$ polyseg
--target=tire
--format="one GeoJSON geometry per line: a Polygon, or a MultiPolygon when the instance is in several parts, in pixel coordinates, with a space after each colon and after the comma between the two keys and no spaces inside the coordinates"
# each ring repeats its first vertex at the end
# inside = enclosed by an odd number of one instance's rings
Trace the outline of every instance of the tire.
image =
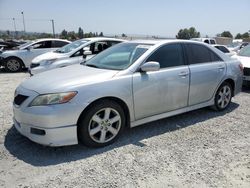
{"type": "Polygon", "coordinates": [[[124,112],[121,106],[115,102],[111,100],[103,100],[93,104],[81,117],[78,123],[78,138],[81,143],[89,147],[103,147],[109,145],[115,141],[120,136],[124,129],[126,121],[124,112]]]}
{"type": "Polygon", "coordinates": [[[230,83],[226,82],[224,82],[219,88],[217,91],[215,96],[214,109],[218,111],[222,111],[226,109],[230,105],[233,93],[232,92],[232,87],[230,83]]]}
{"type": "Polygon", "coordinates": [[[10,57],[6,59],[5,62],[5,70],[8,72],[18,72],[22,70],[22,61],[18,58],[14,57],[10,57]]]}

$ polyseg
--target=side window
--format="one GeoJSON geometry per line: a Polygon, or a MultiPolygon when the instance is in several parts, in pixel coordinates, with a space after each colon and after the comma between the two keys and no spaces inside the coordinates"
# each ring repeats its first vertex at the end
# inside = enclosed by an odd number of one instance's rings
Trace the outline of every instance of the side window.
{"type": "Polygon", "coordinates": [[[207,40],[204,40],[204,44],[205,43],[209,44],[209,40],[205,39],[207,40]]]}
{"type": "Polygon", "coordinates": [[[72,55],[71,57],[83,56],[83,49],[81,49],[79,50],[72,55]]]}
{"type": "Polygon", "coordinates": [[[42,41],[44,42],[39,42],[32,45],[33,47],[33,49],[40,49],[47,48],[51,48],[51,43],[53,42],[49,41],[42,41]]]}
{"type": "Polygon", "coordinates": [[[215,46],[215,47],[224,53],[229,53],[229,50],[223,46],[215,46]]]}
{"type": "Polygon", "coordinates": [[[63,41],[52,41],[52,48],[57,48],[62,47],[68,44],[67,42],[63,41]]]}
{"type": "Polygon", "coordinates": [[[205,46],[197,44],[190,44],[186,45],[187,54],[189,63],[190,64],[195,64],[211,62],[217,61],[221,61],[217,54],[216,54],[205,46]]]}
{"type": "Polygon", "coordinates": [[[159,63],[161,68],[171,67],[184,65],[184,61],[183,57],[182,46],[179,44],[169,44],[164,46],[163,46],[156,50],[147,60],[147,62],[152,61],[160,62],[159,63]]]}
{"type": "Polygon", "coordinates": [[[210,44],[216,44],[215,40],[210,40],[210,44]]]}

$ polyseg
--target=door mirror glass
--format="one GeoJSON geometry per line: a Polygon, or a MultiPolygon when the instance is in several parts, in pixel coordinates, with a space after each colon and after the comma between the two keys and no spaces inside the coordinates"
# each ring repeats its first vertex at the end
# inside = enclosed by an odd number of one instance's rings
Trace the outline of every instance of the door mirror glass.
{"type": "Polygon", "coordinates": [[[85,51],[83,53],[84,56],[91,55],[93,53],[89,50],[85,51]]]}
{"type": "Polygon", "coordinates": [[[160,64],[158,62],[150,61],[151,62],[147,62],[141,66],[140,70],[143,72],[158,71],[160,68],[160,64]]]}

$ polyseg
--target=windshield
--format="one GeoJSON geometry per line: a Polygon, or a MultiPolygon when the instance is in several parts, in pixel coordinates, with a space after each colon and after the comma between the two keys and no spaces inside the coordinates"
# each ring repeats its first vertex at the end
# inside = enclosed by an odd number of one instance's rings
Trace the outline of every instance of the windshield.
{"type": "Polygon", "coordinates": [[[250,57],[250,45],[247,46],[241,49],[239,53],[237,54],[240,56],[245,56],[250,57]]]}
{"type": "Polygon", "coordinates": [[[127,68],[137,60],[142,55],[149,49],[151,45],[147,44],[133,43],[121,43],[104,51],[91,59],[87,61],[86,66],[88,66],[105,69],[118,70],[123,70],[127,68]]]}
{"type": "Polygon", "coordinates": [[[78,40],[74,42],[73,42],[62,47],[56,50],[55,52],[60,53],[68,53],[84,44],[85,43],[89,41],[87,40],[78,40]]]}

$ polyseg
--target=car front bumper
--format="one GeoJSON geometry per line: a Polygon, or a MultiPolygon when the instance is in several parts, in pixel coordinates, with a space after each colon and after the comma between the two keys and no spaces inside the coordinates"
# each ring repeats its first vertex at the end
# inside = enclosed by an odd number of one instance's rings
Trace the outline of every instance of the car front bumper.
{"type": "Polygon", "coordinates": [[[15,128],[17,129],[19,133],[31,140],[35,142],[43,145],[54,146],[58,146],[73,145],[78,143],[77,138],[76,131],[77,133],[77,126],[75,125],[53,128],[42,128],[31,125],[20,123],[16,120],[13,118],[15,128]]]}
{"type": "Polygon", "coordinates": [[[78,143],[77,132],[77,122],[80,115],[82,111],[88,104],[84,104],[78,105],[77,103],[71,102],[56,105],[38,106],[29,106],[32,100],[39,95],[36,91],[29,90],[19,86],[15,93],[16,96],[20,94],[29,97],[25,100],[19,105],[13,103],[14,125],[19,132],[23,135],[27,137],[31,140],[42,145],[57,146],[73,145],[78,143]]]}

